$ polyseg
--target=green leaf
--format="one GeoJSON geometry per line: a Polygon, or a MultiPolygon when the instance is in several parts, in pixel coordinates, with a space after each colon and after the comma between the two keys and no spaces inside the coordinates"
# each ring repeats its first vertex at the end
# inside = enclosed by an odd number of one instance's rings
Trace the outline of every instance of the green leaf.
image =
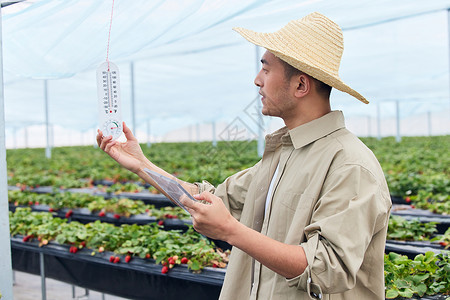
{"type": "Polygon", "coordinates": [[[390,289],[386,291],[386,298],[389,299],[393,299],[399,296],[399,295],[398,291],[393,289],[390,289]]]}

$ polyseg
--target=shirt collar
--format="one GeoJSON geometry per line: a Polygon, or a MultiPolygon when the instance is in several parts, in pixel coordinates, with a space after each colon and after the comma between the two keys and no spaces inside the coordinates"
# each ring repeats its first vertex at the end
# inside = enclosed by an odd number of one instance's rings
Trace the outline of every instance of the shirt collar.
{"type": "Polygon", "coordinates": [[[319,118],[299,126],[288,131],[288,134],[285,134],[282,138],[282,143],[289,143],[293,144],[294,148],[297,149],[305,146],[333,132],[337,130],[345,127],[344,117],[342,111],[333,111],[319,118]]]}
{"type": "Polygon", "coordinates": [[[287,131],[288,133],[288,128],[285,126],[272,133],[265,136],[265,151],[272,152],[276,150],[276,149],[281,143],[282,136],[286,135],[287,131]]]}

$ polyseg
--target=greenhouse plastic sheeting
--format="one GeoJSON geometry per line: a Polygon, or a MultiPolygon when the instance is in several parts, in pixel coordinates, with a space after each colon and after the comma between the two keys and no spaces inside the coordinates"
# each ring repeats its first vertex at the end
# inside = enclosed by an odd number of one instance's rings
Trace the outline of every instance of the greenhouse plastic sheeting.
{"type": "MultiPolygon", "coordinates": [[[[161,135],[177,128],[199,123],[204,124],[214,121],[229,123],[238,117],[251,128],[256,128],[248,116],[256,106],[257,90],[253,83],[263,49],[258,50],[231,29],[237,26],[268,32],[277,30],[290,20],[300,18],[313,11],[321,12],[337,22],[344,29],[345,49],[340,72],[341,78],[372,102],[367,106],[342,92],[333,92],[332,105],[334,109],[342,109],[347,116],[376,116],[378,103],[382,119],[396,116],[395,100],[400,102],[400,118],[433,112],[446,112],[449,108],[449,69],[448,0],[424,1],[373,1],[349,0],[336,2],[331,0],[317,1],[280,0],[270,1],[253,0],[125,1],[116,0],[112,20],[109,59],[117,64],[120,70],[124,120],[131,124],[134,112],[136,127],[144,131],[150,119],[153,134],[161,135]],[[131,104],[132,94],[135,102],[134,111],[131,104]]],[[[4,8],[3,25],[3,39],[6,122],[8,132],[36,124],[43,124],[45,119],[44,96],[44,80],[48,81],[49,122],[77,132],[93,132],[97,125],[97,102],[95,68],[106,59],[112,1],[69,0],[65,1],[40,0],[22,10],[10,13],[4,8]]],[[[265,127],[273,121],[269,118],[265,118],[265,127]]],[[[445,130],[442,126],[434,125],[434,129],[445,130]]],[[[406,134],[410,126],[404,126],[403,130],[406,134]]]]}
{"type": "Polygon", "coordinates": [[[161,274],[161,266],[153,263],[146,263],[139,259],[133,259],[128,263],[122,263],[114,264],[109,262],[108,257],[114,253],[104,253],[91,256],[91,250],[81,250],[75,254],[69,253],[68,246],[54,245],[48,245],[44,247],[38,247],[37,243],[23,243],[19,238],[12,238],[12,255],[13,269],[33,274],[40,274],[39,253],[44,253],[45,276],[51,278],[88,289],[133,299],[144,299],[149,300],[158,299],[192,299],[205,300],[218,299],[225,272],[224,270],[205,270],[201,273],[195,274],[188,270],[186,266],[176,266],[166,274],[161,274]]]}

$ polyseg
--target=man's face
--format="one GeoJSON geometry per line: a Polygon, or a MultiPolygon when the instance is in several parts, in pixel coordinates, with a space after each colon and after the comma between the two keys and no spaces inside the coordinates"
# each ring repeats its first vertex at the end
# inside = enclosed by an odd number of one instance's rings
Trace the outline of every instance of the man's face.
{"type": "Polygon", "coordinates": [[[280,117],[284,119],[294,112],[293,108],[295,104],[291,96],[292,86],[291,80],[286,79],[284,66],[279,58],[278,58],[270,52],[266,51],[261,60],[262,64],[262,68],[255,78],[254,82],[260,89],[261,99],[263,107],[262,110],[262,114],[272,116],[280,117]]]}

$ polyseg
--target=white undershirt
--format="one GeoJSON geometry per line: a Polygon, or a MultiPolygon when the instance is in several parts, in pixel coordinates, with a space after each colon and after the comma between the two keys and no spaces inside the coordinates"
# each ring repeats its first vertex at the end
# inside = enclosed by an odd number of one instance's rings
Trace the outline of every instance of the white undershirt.
{"type": "Polygon", "coordinates": [[[274,174],[271,181],[268,192],[266,197],[265,208],[265,213],[267,213],[269,205],[270,205],[271,201],[271,197],[273,189],[275,184],[275,180],[276,180],[279,168],[279,164],[278,164],[274,174]]]}

